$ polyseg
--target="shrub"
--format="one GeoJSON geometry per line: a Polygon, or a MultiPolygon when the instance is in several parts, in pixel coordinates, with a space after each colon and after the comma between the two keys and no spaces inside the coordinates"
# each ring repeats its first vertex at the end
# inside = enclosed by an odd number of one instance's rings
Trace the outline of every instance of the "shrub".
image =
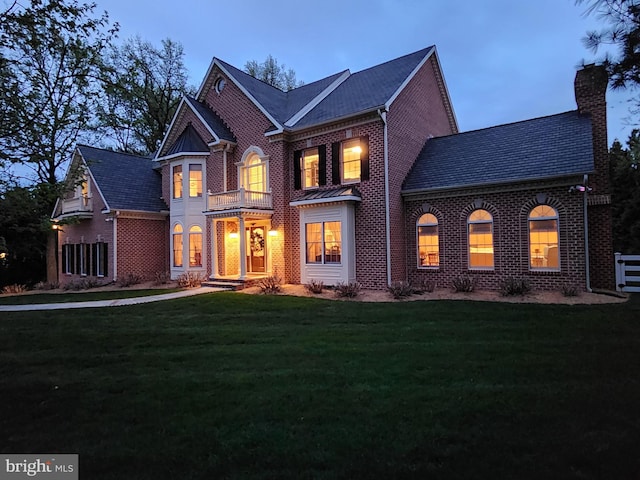
{"type": "Polygon", "coordinates": [[[530,284],[528,280],[524,278],[509,277],[504,279],[500,283],[500,291],[503,296],[509,296],[524,295],[528,294],[531,290],[530,284]]]}
{"type": "Polygon", "coordinates": [[[186,288],[190,288],[201,287],[202,282],[206,280],[206,275],[200,273],[194,272],[186,272],[177,277],[177,282],[179,287],[186,288]]]}
{"type": "Polygon", "coordinates": [[[3,286],[2,293],[5,294],[10,294],[23,293],[27,291],[28,290],[26,286],[27,285],[19,284],[11,284],[13,285],[8,285],[4,287],[3,286]]]}
{"type": "Polygon", "coordinates": [[[388,290],[395,299],[399,299],[411,296],[414,292],[414,290],[410,283],[405,281],[395,281],[389,285],[388,290]]]}
{"type": "Polygon", "coordinates": [[[423,277],[413,289],[415,293],[420,294],[427,293],[431,293],[435,290],[436,286],[436,281],[433,279],[425,279],[423,277]]]}
{"type": "Polygon", "coordinates": [[[167,284],[171,280],[170,276],[170,272],[166,271],[162,271],[164,272],[155,272],[154,277],[154,285],[159,286],[157,285],[162,285],[167,284]]]}
{"type": "Polygon", "coordinates": [[[335,287],[335,293],[337,297],[355,298],[360,292],[361,285],[357,282],[351,282],[347,283],[339,282],[335,287]]]}
{"type": "Polygon", "coordinates": [[[324,285],[322,281],[311,279],[310,282],[304,285],[307,291],[314,294],[321,294],[324,288],[324,285]]]}
{"type": "Polygon", "coordinates": [[[65,283],[62,288],[66,291],[77,291],[82,290],[86,288],[85,285],[84,280],[72,280],[72,281],[65,283]]]}
{"type": "Polygon", "coordinates": [[[135,285],[142,283],[143,279],[140,275],[131,273],[123,277],[119,277],[116,281],[116,285],[123,288],[135,285]]]}
{"type": "Polygon", "coordinates": [[[579,290],[577,286],[572,284],[566,284],[568,285],[563,285],[561,289],[563,296],[568,297],[574,297],[579,295],[579,290]]]}
{"type": "Polygon", "coordinates": [[[60,284],[57,282],[39,282],[35,285],[35,289],[40,290],[54,290],[60,288],[60,284]]]}
{"type": "Polygon", "coordinates": [[[456,276],[452,281],[452,287],[455,293],[469,293],[474,291],[476,283],[476,278],[471,278],[467,276],[456,276]]]}
{"type": "Polygon", "coordinates": [[[281,292],[281,287],[282,281],[280,277],[276,275],[273,275],[268,277],[260,279],[258,282],[258,286],[259,286],[263,294],[276,294],[281,292]]]}

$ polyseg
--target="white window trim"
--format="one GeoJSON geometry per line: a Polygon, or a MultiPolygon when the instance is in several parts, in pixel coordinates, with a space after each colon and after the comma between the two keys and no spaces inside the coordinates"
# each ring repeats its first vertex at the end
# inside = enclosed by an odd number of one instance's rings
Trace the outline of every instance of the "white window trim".
{"type": "Polygon", "coordinates": [[[269,169],[269,161],[270,157],[263,152],[258,146],[250,146],[244,153],[240,162],[236,162],[238,181],[238,189],[245,188],[245,175],[248,162],[255,154],[260,160],[259,166],[260,164],[263,168],[264,180],[264,193],[268,193],[271,192],[270,186],[269,169]]]}

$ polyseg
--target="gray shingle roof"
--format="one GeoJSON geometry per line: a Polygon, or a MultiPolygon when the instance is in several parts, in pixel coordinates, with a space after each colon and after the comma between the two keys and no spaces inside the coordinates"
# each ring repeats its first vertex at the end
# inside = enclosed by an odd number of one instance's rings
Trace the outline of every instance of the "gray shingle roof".
{"type": "Polygon", "coordinates": [[[339,188],[319,190],[309,192],[294,200],[292,203],[304,202],[318,200],[328,200],[332,199],[335,200],[343,198],[351,198],[356,197],[361,198],[360,192],[354,187],[339,187],[339,188]]]}
{"type": "Polygon", "coordinates": [[[165,156],[168,156],[179,153],[196,152],[209,152],[209,148],[192,125],[188,124],[178,138],[167,152],[165,156]]]}
{"type": "Polygon", "coordinates": [[[295,125],[295,129],[306,127],[366,111],[382,106],[389,100],[418,65],[435,47],[432,46],[413,53],[361,71],[353,74],[347,79],[325,99],[313,109],[295,125]]]}
{"type": "Polygon", "coordinates": [[[154,162],[149,158],[86,146],[80,144],[77,148],[80,152],[105,199],[109,208],[113,210],[117,209],[156,212],[169,209],[162,198],[161,174],[153,169],[154,162]]]}
{"type": "MultiPolygon", "coordinates": [[[[422,50],[352,74],[296,124],[292,129],[304,128],[373,109],[384,105],[393,95],[417,66],[435,47],[431,46],[422,50]]],[[[315,82],[299,87],[288,92],[284,92],[255,78],[223,61],[216,59],[256,100],[272,117],[282,125],[321,93],[347,71],[340,72],[315,82]]]]}
{"type": "Polygon", "coordinates": [[[189,96],[184,97],[194,109],[198,112],[208,125],[220,139],[236,143],[236,138],[221,118],[206,105],[189,96]]]}
{"type": "Polygon", "coordinates": [[[590,118],[575,111],[472,131],[428,140],[403,185],[403,191],[460,188],[478,185],[526,181],[589,173],[594,170],[592,135],[592,127],[590,118]]]}

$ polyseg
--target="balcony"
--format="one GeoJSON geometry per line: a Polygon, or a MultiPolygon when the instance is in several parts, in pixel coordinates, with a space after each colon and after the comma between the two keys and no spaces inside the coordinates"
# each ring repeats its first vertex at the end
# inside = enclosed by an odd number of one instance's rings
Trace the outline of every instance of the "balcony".
{"type": "Polygon", "coordinates": [[[211,193],[208,194],[208,211],[215,211],[228,210],[241,208],[264,209],[272,209],[272,196],[270,192],[266,192],[250,191],[243,188],[233,191],[229,191],[215,194],[211,193]]]}
{"type": "Polygon", "coordinates": [[[62,201],[61,212],[61,216],[68,217],[75,216],[81,218],[91,218],[93,214],[93,206],[91,197],[85,196],[81,196],[76,198],[64,199],[62,201]]]}

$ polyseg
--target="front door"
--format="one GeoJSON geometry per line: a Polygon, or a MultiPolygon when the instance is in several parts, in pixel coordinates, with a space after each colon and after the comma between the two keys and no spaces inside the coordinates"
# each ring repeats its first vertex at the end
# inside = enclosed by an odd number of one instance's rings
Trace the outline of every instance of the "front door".
{"type": "Polygon", "coordinates": [[[266,244],[265,231],[264,227],[256,227],[252,226],[247,228],[245,237],[247,246],[246,250],[247,254],[246,261],[246,265],[247,273],[264,273],[266,269],[265,261],[266,257],[266,244]]]}

